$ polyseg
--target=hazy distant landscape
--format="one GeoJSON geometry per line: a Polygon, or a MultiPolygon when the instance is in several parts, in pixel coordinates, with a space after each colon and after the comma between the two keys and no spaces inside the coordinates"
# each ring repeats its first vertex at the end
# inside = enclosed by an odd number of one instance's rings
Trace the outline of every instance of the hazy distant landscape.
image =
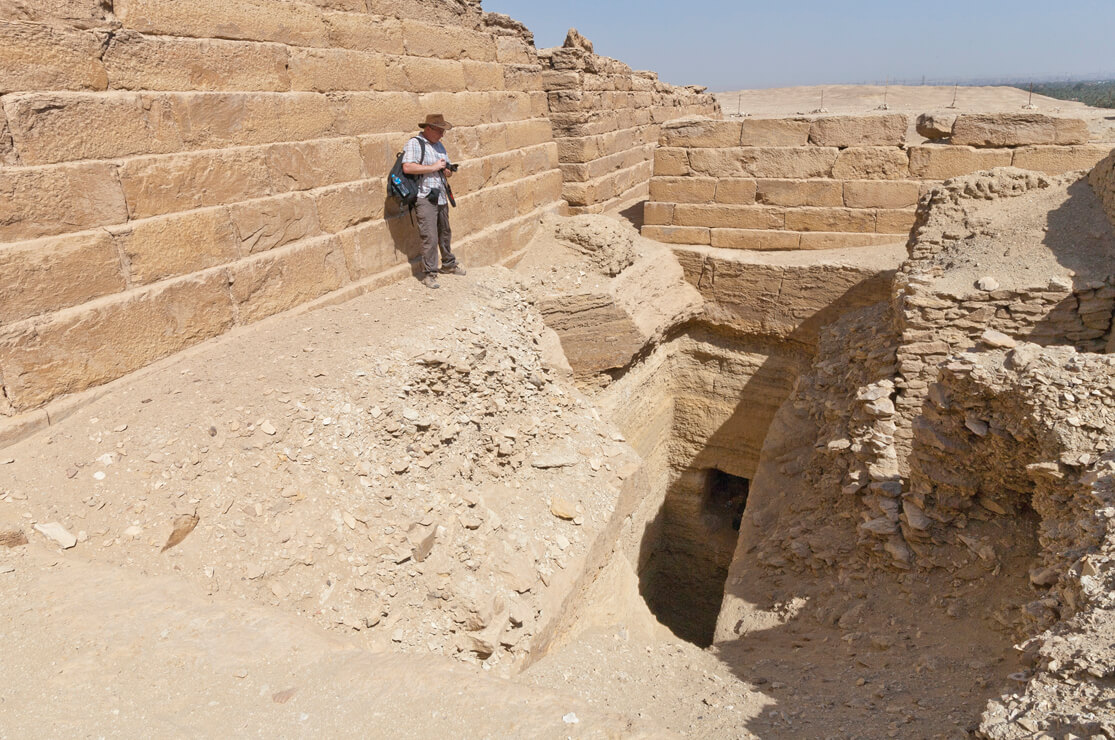
{"type": "Polygon", "coordinates": [[[1094,107],[1115,108],[1115,80],[1099,81],[1063,82],[1036,83],[1033,88],[1034,93],[1063,100],[1077,101],[1094,107]]]}

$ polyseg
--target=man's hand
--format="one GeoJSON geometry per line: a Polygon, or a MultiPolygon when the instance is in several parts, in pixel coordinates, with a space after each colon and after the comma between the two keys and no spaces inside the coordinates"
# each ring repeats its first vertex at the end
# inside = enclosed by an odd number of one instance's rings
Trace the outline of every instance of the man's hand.
{"type": "Polygon", "coordinates": [[[403,163],[403,172],[408,175],[419,175],[436,173],[446,169],[447,165],[447,161],[443,158],[433,165],[421,165],[417,163],[407,162],[403,163]]]}
{"type": "Polygon", "coordinates": [[[434,167],[434,172],[446,170],[447,166],[447,160],[443,158],[440,158],[434,167]]]}

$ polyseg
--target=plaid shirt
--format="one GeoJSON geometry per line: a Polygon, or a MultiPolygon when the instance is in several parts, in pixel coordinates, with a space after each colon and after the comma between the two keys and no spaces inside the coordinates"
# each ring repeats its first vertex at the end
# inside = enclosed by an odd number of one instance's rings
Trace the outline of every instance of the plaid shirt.
{"type": "MultiPolygon", "coordinates": [[[[437,164],[438,160],[444,158],[448,164],[450,160],[444,146],[441,142],[435,144],[427,140],[420,134],[408,140],[405,146],[403,163],[414,163],[428,166],[437,164]],[[422,138],[425,143],[425,157],[420,161],[422,153],[418,138],[422,138]]],[[[438,205],[447,205],[448,201],[442,173],[436,172],[417,176],[419,187],[418,198],[426,198],[432,190],[436,188],[440,191],[438,205]]]]}

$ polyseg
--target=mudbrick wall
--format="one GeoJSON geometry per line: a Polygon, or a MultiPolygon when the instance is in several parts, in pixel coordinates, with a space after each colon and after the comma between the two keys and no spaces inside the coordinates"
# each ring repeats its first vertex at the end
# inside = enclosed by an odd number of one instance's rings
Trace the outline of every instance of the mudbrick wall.
{"type": "Polygon", "coordinates": [[[662,123],[687,116],[719,116],[719,107],[712,96],[703,94],[704,88],[674,86],[660,81],[654,72],[633,70],[623,62],[594,54],[591,43],[572,30],[564,47],[539,51],[539,58],[544,70],[542,82],[548,96],[550,115],[564,179],[563,195],[573,213],[599,213],[609,208],[645,197],[653,166],[653,156],[662,123]]]}
{"type": "Polygon", "coordinates": [[[909,135],[910,117],[898,113],[861,116],[826,116],[814,118],[676,121],[663,126],[645,217],[644,235],[668,243],[747,249],[809,250],[903,242],[913,224],[918,198],[939,181],[996,167],[1010,166],[1055,174],[1092,167],[1112,150],[1110,144],[1089,144],[1086,122],[1032,114],[958,115],[947,132],[918,127],[934,140],[909,135]]]}
{"type": "Polygon", "coordinates": [[[478,1],[214,0],[188,4],[166,0],[54,0],[5,2],[0,13],[0,417],[21,414],[57,397],[107,382],[211,337],[308,302],[351,296],[408,274],[418,250],[415,228],[384,196],[384,178],[397,152],[427,112],[441,112],[456,125],[446,140],[461,169],[453,182],[461,207],[452,214],[456,249],[470,265],[498,262],[526,244],[544,213],[561,210],[563,168],[575,208],[596,209],[646,187],[659,122],[680,115],[718,112],[711,98],[658,82],[656,77],[578,49],[537,53],[529,30],[506,16],[484,13],[478,1]]]}

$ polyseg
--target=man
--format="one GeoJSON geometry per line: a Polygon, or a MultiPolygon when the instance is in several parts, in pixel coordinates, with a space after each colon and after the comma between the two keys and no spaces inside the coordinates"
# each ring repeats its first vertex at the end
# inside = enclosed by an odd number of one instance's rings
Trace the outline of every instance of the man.
{"type": "Polygon", "coordinates": [[[419,126],[422,133],[408,141],[404,149],[403,172],[416,178],[419,188],[416,206],[418,226],[423,245],[424,286],[432,289],[440,287],[437,281],[439,252],[441,260],[440,273],[465,276],[466,270],[459,265],[451,250],[451,232],[448,209],[448,179],[453,173],[447,153],[441,139],[452,126],[441,114],[430,114],[419,126]]]}

